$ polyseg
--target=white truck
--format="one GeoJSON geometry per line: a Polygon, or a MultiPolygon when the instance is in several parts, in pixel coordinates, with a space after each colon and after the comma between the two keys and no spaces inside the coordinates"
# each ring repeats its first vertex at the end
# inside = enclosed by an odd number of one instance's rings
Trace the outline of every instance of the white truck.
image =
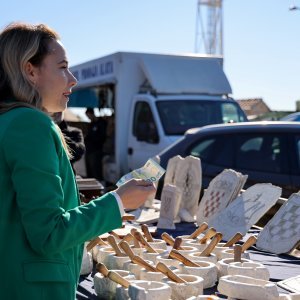
{"type": "Polygon", "coordinates": [[[222,58],[197,55],[177,55],[119,52],[70,67],[78,82],[70,99],[69,106],[86,107],[92,105],[97,106],[106,111],[110,110],[113,114],[115,122],[114,151],[103,159],[103,173],[105,181],[114,183],[123,175],[131,170],[141,167],[149,158],[154,156],[182,136],[187,129],[216,123],[239,122],[247,119],[237,102],[230,97],[231,87],[222,67],[222,58]]]}

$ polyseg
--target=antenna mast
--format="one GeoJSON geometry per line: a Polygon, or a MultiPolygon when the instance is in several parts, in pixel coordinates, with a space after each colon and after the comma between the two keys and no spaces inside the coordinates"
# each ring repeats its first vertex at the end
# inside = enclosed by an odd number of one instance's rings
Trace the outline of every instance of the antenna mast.
{"type": "Polygon", "coordinates": [[[215,55],[219,55],[223,56],[223,35],[222,4],[222,0],[197,0],[197,6],[196,27],[195,50],[196,53],[201,53],[215,55]]]}

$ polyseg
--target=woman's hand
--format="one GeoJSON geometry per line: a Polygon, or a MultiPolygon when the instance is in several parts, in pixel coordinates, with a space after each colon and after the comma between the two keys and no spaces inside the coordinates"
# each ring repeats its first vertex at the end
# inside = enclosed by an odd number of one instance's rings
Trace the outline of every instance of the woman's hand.
{"type": "Polygon", "coordinates": [[[154,194],[155,194],[156,190],[155,186],[150,182],[144,180],[138,179],[131,179],[121,186],[116,189],[115,191],[120,197],[122,201],[123,205],[125,209],[136,209],[142,205],[143,205],[147,198],[154,194]]]}

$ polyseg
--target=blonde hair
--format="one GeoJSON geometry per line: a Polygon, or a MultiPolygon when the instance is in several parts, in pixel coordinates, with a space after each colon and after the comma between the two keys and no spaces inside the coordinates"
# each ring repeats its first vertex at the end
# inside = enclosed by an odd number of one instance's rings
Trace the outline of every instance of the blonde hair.
{"type": "MultiPolygon", "coordinates": [[[[32,83],[28,80],[25,69],[28,62],[35,66],[40,66],[45,58],[49,53],[48,44],[54,40],[59,40],[59,35],[53,30],[44,24],[34,25],[22,23],[12,23],[5,28],[0,34],[0,114],[17,107],[29,107],[41,110],[43,111],[42,100],[37,90],[32,83]]],[[[57,129],[61,137],[62,143],[69,157],[72,156],[61,131],[57,125],[57,129]]]]}

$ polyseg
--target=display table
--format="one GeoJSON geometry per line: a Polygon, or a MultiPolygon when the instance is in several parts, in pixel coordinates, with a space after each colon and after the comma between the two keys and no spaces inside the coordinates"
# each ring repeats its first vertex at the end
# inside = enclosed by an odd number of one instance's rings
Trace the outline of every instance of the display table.
{"type": "MultiPolygon", "coordinates": [[[[300,258],[285,254],[279,255],[274,254],[262,251],[260,251],[254,247],[252,247],[247,250],[250,254],[250,259],[261,263],[265,265],[268,269],[270,273],[270,281],[276,282],[292,277],[294,277],[300,274],[300,258]]],[[[77,293],[77,299],[99,299],[96,294],[93,287],[93,278],[96,271],[94,268],[94,272],[86,276],[81,276],[79,282],[77,293]]],[[[190,234],[196,229],[196,225],[193,223],[181,223],[176,225],[176,230],[157,230],[156,234],[156,238],[160,237],[161,233],[167,232],[175,238],[176,236],[190,234]]],[[[217,292],[217,286],[213,287],[215,288],[204,289],[204,294],[209,295],[213,294],[217,292]]],[[[288,291],[278,287],[279,293],[288,294],[288,291]]],[[[253,234],[258,233],[258,230],[252,228],[248,234],[253,234]]],[[[248,236],[244,236],[244,240],[246,240],[248,236]]]]}

